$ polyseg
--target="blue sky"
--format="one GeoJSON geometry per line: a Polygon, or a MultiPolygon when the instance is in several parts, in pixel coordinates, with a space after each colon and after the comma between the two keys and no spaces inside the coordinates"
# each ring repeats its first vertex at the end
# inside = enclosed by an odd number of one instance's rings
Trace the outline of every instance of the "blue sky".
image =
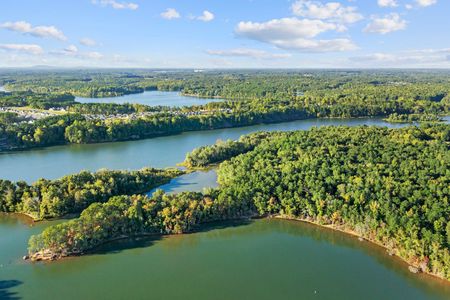
{"type": "Polygon", "coordinates": [[[278,68],[401,67],[450,68],[450,39],[448,33],[450,26],[450,0],[207,0],[67,0],[63,1],[47,0],[9,0],[2,3],[0,13],[0,67],[22,67],[40,65],[71,67],[214,68],[278,68]]]}

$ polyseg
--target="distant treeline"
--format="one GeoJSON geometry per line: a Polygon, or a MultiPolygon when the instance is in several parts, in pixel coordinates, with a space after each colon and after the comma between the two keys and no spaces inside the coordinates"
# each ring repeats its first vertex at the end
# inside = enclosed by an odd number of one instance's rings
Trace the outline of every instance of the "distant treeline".
{"type": "Polygon", "coordinates": [[[404,123],[423,122],[441,122],[444,120],[439,116],[431,114],[401,114],[393,113],[388,116],[388,117],[383,120],[385,120],[392,123],[404,123]]]}
{"type": "Polygon", "coordinates": [[[16,117],[10,114],[4,115],[0,114],[0,135],[3,139],[0,150],[23,149],[69,143],[75,143],[79,144],[118,141],[147,138],[196,130],[205,130],[243,126],[265,123],[279,122],[309,118],[310,116],[304,109],[290,109],[282,108],[282,110],[270,110],[262,113],[252,112],[224,113],[220,112],[203,115],[199,114],[190,115],[186,114],[160,113],[139,118],[98,120],[89,120],[78,114],[69,114],[42,119],[30,124],[24,122],[16,124],[8,122],[16,117]]]}
{"type": "Polygon", "coordinates": [[[28,92],[23,92],[1,93],[0,91],[0,107],[29,107],[39,109],[59,108],[63,107],[67,107],[76,103],[74,100],[75,98],[72,94],[40,94],[28,92]]]}
{"type": "Polygon", "coordinates": [[[288,121],[310,118],[388,117],[389,121],[426,121],[438,119],[440,115],[448,115],[450,110],[450,73],[443,72],[359,71],[316,71],[312,72],[288,71],[220,71],[201,74],[183,71],[161,72],[138,70],[96,72],[20,73],[0,75],[0,81],[8,82],[7,89],[15,91],[10,95],[0,95],[0,101],[21,106],[47,107],[51,104],[64,108],[74,115],[50,118],[29,124],[13,124],[0,121],[0,150],[35,147],[66,143],[93,143],[146,138],[195,130],[203,130],[288,121]],[[184,93],[208,97],[222,97],[230,100],[183,108],[153,107],[135,104],[78,104],[67,93],[78,95],[99,90],[103,85],[108,92],[116,88],[118,95],[136,89],[180,90],[184,93]],[[105,116],[120,114],[136,114],[144,112],[153,112],[151,116],[103,120],[105,116]],[[78,114],[103,115],[94,120],[87,120],[78,114]],[[17,97],[13,93],[22,93],[27,100],[17,97]]]}

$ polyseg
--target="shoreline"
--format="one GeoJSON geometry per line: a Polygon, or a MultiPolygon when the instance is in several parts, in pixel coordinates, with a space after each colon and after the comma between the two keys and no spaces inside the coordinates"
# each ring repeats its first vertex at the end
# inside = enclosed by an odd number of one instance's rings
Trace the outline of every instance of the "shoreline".
{"type": "MultiPolygon", "coordinates": [[[[206,132],[216,130],[240,128],[253,127],[253,126],[277,124],[309,120],[360,120],[364,119],[371,120],[379,120],[388,123],[382,119],[382,116],[363,116],[359,117],[311,117],[299,118],[261,122],[243,125],[233,126],[226,125],[213,128],[202,129],[186,130],[171,132],[160,132],[145,136],[133,137],[123,139],[119,139],[102,141],[98,141],[90,143],[71,143],[67,142],[57,143],[51,145],[24,147],[18,147],[0,148],[0,155],[5,154],[10,154],[43,149],[48,149],[54,147],[58,147],[82,145],[89,145],[102,144],[126,142],[144,140],[170,136],[174,136],[186,133],[195,132],[206,132]]],[[[385,127],[389,125],[371,125],[374,126],[385,127]]],[[[323,125],[326,126],[343,126],[341,125],[323,125]]]]}
{"type": "Polygon", "coordinates": [[[322,228],[340,232],[358,238],[361,242],[365,241],[382,248],[385,249],[389,256],[391,256],[399,260],[407,265],[410,272],[414,274],[424,274],[431,277],[436,280],[437,279],[445,282],[450,285],[450,280],[428,271],[424,271],[421,267],[414,264],[409,261],[405,258],[397,254],[397,249],[392,250],[382,243],[378,241],[362,236],[353,230],[344,228],[346,225],[337,226],[332,224],[327,225],[321,224],[315,221],[309,219],[295,218],[283,215],[274,215],[267,218],[272,218],[291,221],[302,222],[318,226],[322,228]],[[412,272],[409,268],[412,267],[418,271],[412,272]]]}
{"type": "MultiPolygon", "coordinates": [[[[268,215],[262,216],[256,215],[229,220],[219,221],[214,221],[201,224],[198,226],[203,226],[209,223],[223,222],[245,220],[270,219],[275,219],[307,223],[317,226],[324,229],[328,229],[349,235],[357,238],[362,242],[368,242],[375,246],[385,249],[389,256],[402,262],[407,265],[410,272],[417,275],[419,274],[423,274],[435,280],[443,281],[447,284],[450,284],[450,280],[431,272],[422,270],[420,267],[412,263],[405,258],[398,255],[396,249],[391,250],[386,246],[380,242],[360,235],[352,229],[344,228],[346,225],[337,226],[332,224],[324,225],[310,219],[304,218],[296,218],[277,214],[275,215],[268,215]],[[416,273],[411,271],[411,267],[417,269],[416,273]]],[[[177,234],[144,233],[135,235],[116,237],[103,242],[95,247],[84,252],[79,252],[66,255],[57,255],[52,253],[48,250],[43,250],[33,254],[28,254],[26,260],[30,260],[32,262],[38,262],[53,261],[91,254],[97,248],[101,246],[112,242],[131,238],[148,237],[154,236],[165,237],[180,235],[192,234],[201,231],[199,230],[193,230],[193,231],[177,234]]]]}
{"type": "MultiPolygon", "coordinates": [[[[194,98],[205,99],[213,99],[227,101],[232,101],[234,100],[229,100],[220,96],[202,96],[198,94],[194,94],[184,93],[182,91],[178,91],[178,93],[182,96],[194,98]]],[[[247,98],[237,98],[235,99],[243,100],[247,100],[247,98]]],[[[166,91],[161,91],[164,92],[166,91]]]]}

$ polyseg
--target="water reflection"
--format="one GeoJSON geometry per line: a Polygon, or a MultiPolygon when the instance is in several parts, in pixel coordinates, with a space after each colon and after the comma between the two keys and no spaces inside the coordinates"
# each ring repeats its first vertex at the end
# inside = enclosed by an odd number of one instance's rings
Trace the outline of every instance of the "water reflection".
{"type": "MultiPolygon", "coordinates": [[[[401,278],[412,289],[426,290],[425,294],[441,299],[445,299],[445,295],[450,295],[450,285],[446,282],[424,275],[417,275],[409,272],[406,264],[394,257],[389,256],[383,248],[367,242],[361,242],[355,237],[339,232],[302,222],[274,219],[261,219],[261,220],[214,223],[203,226],[195,233],[162,237],[155,237],[123,240],[110,243],[98,248],[94,253],[100,255],[112,255],[109,260],[116,255],[118,260],[125,259],[130,256],[141,257],[143,265],[151,263],[147,259],[160,259],[164,261],[183,256],[190,260],[188,264],[199,265],[212,264],[204,254],[209,253],[218,259],[225,257],[229,252],[232,257],[228,259],[229,268],[238,268],[251,262],[263,264],[267,263],[268,255],[274,255],[273,259],[281,264],[293,264],[296,274],[304,274],[299,264],[299,256],[304,268],[315,268],[320,275],[323,271],[319,264],[332,264],[328,270],[328,275],[337,276],[341,272],[346,272],[345,277],[351,276],[363,270],[365,277],[376,279],[380,285],[395,284],[401,278]],[[377,274],[384,274],[379,279],[377,274]],[[313,261],[306,263],[304,259],[313,261]],[[336,262],[333,269],[332,265],[336,262]]],[[[78,259],[84,260],[92,258],[83,257],[78,259]]],[[[403,294],[397,290],[397,295],[403,294]]],[[[290,276],[286,274],[280,277],[290,276]]],[[[105,261],[98,266],[104,265],[105,261]]]]}
{"type": "Polygon", "coordinates": [[[214,102],[221,101],[220,99],[191,97],[181,95],[179,92],[155,91],[146,91],[142,93],[132,94],[121,96],[116,97],[96,98],[92,98],[76,97],[75,101],[83,103],[108,103],[125,104],[123,103],[140,104],[154,106],[167,106],[178,107],[198,105],[203,105],[210,102],[214,102]]]}
{"type": "Polygon", "coordinates": [[[337,125],[357,126],[362,125],[375,125],[395,127],[406,126],[402,124],[390,124],[378,119],[311,119],[275,124],[264,124],[246,127],[214,130],[197,132],[188,132],[178,135],[133,141],[97,144],[57,146],[46,148],[40,148],[27,151],[4,153],[0,153],[0,178],[12,180],[24,180],[28,182],[34,181],[41,177],[49,179],[59,178],[65,175],[85,170],[95,171],[102,168],[115,169],[139,169],[146,166],[161,168],[173,166],[184,160],[186,153],[192,151],[194,148],[214,143],[218,140],[237,139],[242,135],[264,130],[273,131],[307,130],[314,126],[337,125]]]}
{"type": "Polygon", "coordinates": [[[216,170],[212,170],[206,171],[198,171],[183,175],[173,179],[167,184],[157,187],[146,194],[150,197],[155,191],[159,189],[164,190],[167,194],[178,193],[188,191],[201,191],[205,188],[214,188],[218,186],[217,179],[217,175],[216,170]]]}
{"type": "Polygon", "coordinates": [[[16,292],[11,291],[10,289],[14,288],[17,286],[22,284],[22,282],[18,280],[0,280],[0,299],[7,300],[13,300],[20,299],[16,292]]]}

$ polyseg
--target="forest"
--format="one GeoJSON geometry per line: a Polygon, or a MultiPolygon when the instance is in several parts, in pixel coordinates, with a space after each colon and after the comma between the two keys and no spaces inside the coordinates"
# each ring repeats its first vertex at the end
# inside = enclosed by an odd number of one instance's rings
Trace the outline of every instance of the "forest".
{"type": "Polygon", "coordinates": [[[70,214],[76,214],[82,211],[92,203],[101,202],[105,202],[111,197],[117,195],[124,195],[142,193],[150,190],[160,185],[168,182],[173,178],[184,173],[177,169],[168,169],[164,170],[149,168],[145,168],[137,171],[119,171],[101,170],[95,173],[83,171],[78,174],[68,175],[56,180],[51,180],[41,179],[30,185],[22,181],[16,182],[12,182],[8,180],[0,180],[0,212],[12,212],[25,214],[31,216],[34,220],[38,220],[61,217],[70,214]]]}
{"type": "Polygon", "coordinates": [[[195,149],[191,152],[187,153],[182,165],[190,169],[204,168],[211,167],[211,165],[218,163],[236,156],[250,151],[266,139],[271,137],[273,135],[266,132],[257,132],[252,134],[242,136],[237,140],[228,140],[224,141],[220,140],[213,145],[203,146],[195,149]]]}
{"type": "Polygon", "coordinates": [[[383,120],[393,123],[404,123],[423,122],[442,122],[443,120],[442,118],[437,115],[429,114],[400,114],[394,113],[392,114],[391,114],[386,118],[383,120]]]}
{"type": "Polygon", "coordinates": [[[0,107],[29,107],[39,109],[44,109],[66,107],[70,106],[75,103],[73,95],[69,94],[39,94],[27,91],[29,92],[11,92],[4,93],[0,92],[0,107]]]}
{"type": "Polygon", "coordinates": [[[112,197],[106,202],[94,203],[81,213],[80,217],[48,228],[42,233],[31,238],[29,244],[30,255],[35,259],[42,259],[48,256],[54,259],[66,256],[83,254],[103,243],[114,238],[152,234],[175,234],[193,231],[206,222],[263,216],[303,220],[357,234],[365,239],[383,245],[391,252],[423,271],[450,280],[450,150],[450,124],[425,124],[419,127],[407,127],[399,129],[391,129],[380,127],[321,127],[305,131],[260,133],[251,135],[234,142],[229,141],[195,150],[186,157],[192,166],[204,166],[224,160],[218,167],[219,188],[206,190],[202,193],[187,192],[167,196],[161,190],[150,198],[145,196],[124,196],[112,197]]]}
{"type": "Polygon", "coordinates": [[[194,130],[205,130],[289,121],[311,118],[337,118],[384,117],[391,122],[412,122],[435,121],[448,114],[450,109],[450,73],[443,71],[418,71],[406,73],[401,71],[275,71],[210,71],[200,74],[185,70],[162,72],[147,70],[123,70],[119,71],[96,71],[12,72],[0,73],[0,85],[4,84],[10,93],[0,92],[0,107],[23,106],[42,109],[63,108],[67,114],[29,122],[18,119],[13,123],[4,121],[7,117],[0,117],[0,151],[38,147],[69,143],[96,143],[148,138],[194,130]],[[123,95],[129,93],[139,93],[145,90],[179,91],[183,94],[204,97],[219,97],[227,100],[203,105],[179,108],[157,107],[134,104],[82,104],[74,101],[74,96],[102,97],[123,95]]]}
{"type": "Polygon", "coordinates": [[[85,116],[77,113],[51,117],[39,120],[32,123],[25,122],[15,123],[5,122],[10,117],[0,117],[0,133],[5,142],[0,145],[0,150],[26,149],[30,148],[70,143],[78,144],[108,142],[147,138],[172,134],[176,134],[187,131],[217,129],[251,125],[263,123],[271,123],[309,118],[310,116],[305,110],[282,107],[275,109],[268,109],[264,111],[246,111],[230,113],[220,111],[209,114],[190,114],[163,112],[152,114],[137,118],[114,118],[105,120],[89,119],[85,116]]]}

